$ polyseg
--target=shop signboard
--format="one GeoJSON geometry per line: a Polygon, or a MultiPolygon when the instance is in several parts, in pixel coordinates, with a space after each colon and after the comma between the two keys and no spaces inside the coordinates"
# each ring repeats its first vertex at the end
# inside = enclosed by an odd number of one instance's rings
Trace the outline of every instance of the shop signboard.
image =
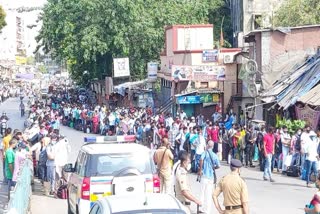
{"type": "Polygon", "coordinates": [[[217,49],[212,49],[214,50],[203,50],[202,55],[202,61],[203,63],[214,62],[218,62],[218,53],[219,53],[217,49]]]}
{"type": "Polygon", "coordinates": [[[218,103],[219,101],[219,94],[214,94],[208,93],[206,94],[202,94],[200,95],[200,99],[201,103],[218,103]]]}
{"type": "Polygon", "coordinates": [[[113,77],[126,77],[130,76],[130,69],[129,62],[129,58],[115,58],[113,59],[114,67],[114,72],[113,77]]]}
{"type": "Polygon", "coordinates": [[[196,81],[224,81],[225,79],[225,66],[209,65],[189,66],[183,66],[173,65],[172,68],[172,76],[175,81],[187,81],[191,80],[196,81]]]}
{"type": "Polygon", "coordinates": [[[177,100],[178,104],[197,104],[201,103],[200,96],[198,95],[194,96],[183,96],[177,97],[177,100]]]}

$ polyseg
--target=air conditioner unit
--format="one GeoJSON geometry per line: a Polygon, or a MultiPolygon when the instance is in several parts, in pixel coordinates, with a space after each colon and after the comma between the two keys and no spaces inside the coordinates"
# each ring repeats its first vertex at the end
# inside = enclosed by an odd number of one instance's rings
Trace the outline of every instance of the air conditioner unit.
{"type": "Polygon", "coordinates": [[[227,64],[234,63],[234,55],[232,54],[225,54],[224,57],[224,64],[227,64]]]}

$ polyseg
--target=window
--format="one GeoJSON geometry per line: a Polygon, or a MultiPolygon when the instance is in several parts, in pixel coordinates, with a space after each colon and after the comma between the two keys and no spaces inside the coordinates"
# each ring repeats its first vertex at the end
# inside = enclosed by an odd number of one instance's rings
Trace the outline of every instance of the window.
{"type": "Polygon", "coordinates": [[[88,162],[87,171],[88,177],[93,176],[98,176],[115,175],[125,169],[133,169],[137,170],[143,174],[149,173],[147,174],[152,174],[153,170],[151,161],[149,156],[138,154],[129,153],[127,154],[103,154],[91,155],[88,162]]]}
{"type": "Polygon", "coordinates": [[[208,82],[201,82],[200,84],[200,88],[208,88],[208,82]]]}

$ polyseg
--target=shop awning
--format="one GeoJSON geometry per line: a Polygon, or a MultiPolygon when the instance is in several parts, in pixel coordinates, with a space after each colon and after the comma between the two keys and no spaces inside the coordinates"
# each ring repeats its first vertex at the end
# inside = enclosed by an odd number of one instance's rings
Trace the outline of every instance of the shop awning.
{"type": "Polygon", "coordinates": [[[320,84],[319,84],[307,93],[301,97],[300,98],[298,101],[314,106],[320,106],[320,84]]]}

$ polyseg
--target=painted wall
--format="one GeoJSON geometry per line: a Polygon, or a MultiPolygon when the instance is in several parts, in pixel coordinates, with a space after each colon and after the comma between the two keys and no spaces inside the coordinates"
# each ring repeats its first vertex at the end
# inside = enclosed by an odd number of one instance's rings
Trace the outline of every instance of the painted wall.
{"type": "Polygon", "coordinates": [[[187,26],[186,27],[180,28],[177,29],[177,50],[195,50],[212,49],[213,47],[213,28],[207,28],[209,27],[204,28],[198,27],[200,28],[191,28],[187,26]]]}

